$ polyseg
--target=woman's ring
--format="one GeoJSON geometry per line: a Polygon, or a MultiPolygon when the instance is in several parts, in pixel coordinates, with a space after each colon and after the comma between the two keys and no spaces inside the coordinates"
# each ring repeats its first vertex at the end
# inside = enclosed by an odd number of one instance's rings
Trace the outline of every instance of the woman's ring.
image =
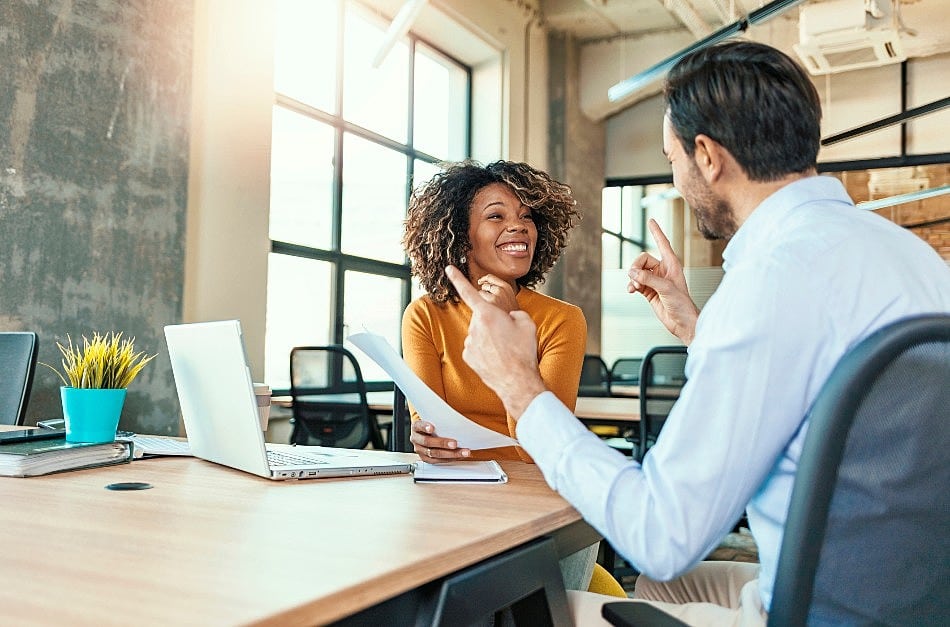
{"type": "Polygon", "coordinates": [[[430,446],[428,449],[427,447],[427,456],[431,458],[432,456],[431,452],[432,450],[430,446]]]}

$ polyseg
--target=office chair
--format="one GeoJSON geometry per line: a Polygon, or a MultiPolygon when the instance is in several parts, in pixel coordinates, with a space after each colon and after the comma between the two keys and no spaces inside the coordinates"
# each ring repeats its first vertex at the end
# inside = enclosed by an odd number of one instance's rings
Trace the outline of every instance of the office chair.
{"type": "Polygon", "coordinates": [[[11,425],[23,425],[31,390],[38,353],[38,335],[32,332],[0,332],[0,424],[11,425]]]}
{"type": "MultiPolygon", "coordinates": [[[[950,614],[950,491],[950,430],[947,426],[950,408],[950,314],[907,318],[886,326],[859,343],[839,361],[809,412],[809,423],[791,497],[777,569],[768,625],[785,627],[809,624],[942,624],[950,614]]],[[[659,610],[640,603],[633,609],[605,603],[603,615],[615,625],[650,624],[659,610]],[[626,622],[634,613],[647,622],[626,622]]]]}
{"type": "Polygon", "coordinates": [[[411,420],[406,398],[399,387],[395,385],[394,389],[393,412],[393,418],[389,440],[389,450],[396,452],[413,452],[413,448],[410,441],[411,420]]]}
{"type": "Polygon", "coordinates": [[[352,353],[340,345],[322,346],[296,347],[291,350],[290,368],[293,426],[290,441],[295,444],[363,449],[372,441],[374,448],[386,449],[376,417],[369,410],[366,387],[358,361],[352,353]]]}
{"type": "MultiPolygon", "coordinates": [[[[642,359],[639,375],[639,393],[640,419],[637,432],[625,434],[621,437],[606,439],[607,444],[641,462],[649,448],[654,444],[686,380],[685,369],[687,350],[686,346],[658,346],[650,349],[642,359]]],[[[610,543],[605,541],[603,555],[607,570],[616,578],[638,574],[624,559],[619,567],[616,563],[617,553],[610,543]]]]}
{"type": "Polygon", "coordinates": [[[578,392],[578,396],[597,397],[604,397],[609,396],[609,371],[605,362],[599,355],[588,354],[584,356],[578,392]]]}
{"type": "Polygon", "coordinates": [[[609,379],[609,391],[611,396],[616,395],[614,391],[614,386],[639,386],[640,371],[642,366],[643,358],[617,358],[610,368],[609,379]]]}
{"type": "Polygon", "coordinates": [[[639,399],[640,409],[638,461],[642,462],[646,453],[655,442],[686,380],[685,369],[687,350],[686,346],[658,346],[649,350],[643,359],[639,381],[639,399]]]}

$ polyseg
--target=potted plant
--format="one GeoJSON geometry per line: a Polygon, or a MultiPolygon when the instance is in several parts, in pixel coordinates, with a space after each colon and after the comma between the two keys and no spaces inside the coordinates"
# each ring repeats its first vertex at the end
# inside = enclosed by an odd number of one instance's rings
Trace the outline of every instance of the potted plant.
{"type": "Polygon", "coordinates": [[[57,373],[63,383],[61,396],[66,427],[66,442],[108,442],[114,440],[126,394],[126,389],[141,371],[156,355],[147,356],[144,352],[135,352],[134,338],[123,339],[122,333],[111,332],[106,334],[94,333],[91,340],[83,336],[82,345],[74,344],[68,335],[68,347],[57,342],[57,346],[62,354],[62,372],[47,364],[43,364],[57,373]]]}

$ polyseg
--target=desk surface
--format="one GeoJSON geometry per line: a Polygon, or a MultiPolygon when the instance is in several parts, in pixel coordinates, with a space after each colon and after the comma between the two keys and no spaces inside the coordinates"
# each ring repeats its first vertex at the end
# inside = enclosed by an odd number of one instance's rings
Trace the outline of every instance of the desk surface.
{"type": "MultiPolygon", "coordinates": [[[[367,393],[367,402],[370,410],[375,412],[384,413],[392,413],[394,396],[393,391],[372,391],[367,393]]],[[[312,399],[317,402],[321,401],[329,403],[349,403],[356,404],[360,401],[357,393],[344,393],[342,394],[327,394],[302,397],[305,400],[312,399]]],[[[284,407],[291,407],[292,400],[290,396],[274,396],[272,399],[273,404],[284,407]]]]}
{"type": "Polygon", "coordinates": [[[583,421],[639,422],[639,399],[632,397],[578,397],[576,402],[575,415],[583,421]]]}
{"type": "MultiPolygon", "coordinates": [[[[196,459],[167,457],[135,461],[130,464],[26,479],[0,477],[2,568],[0,572],[0,615],[7,624],[323,624],[346,616],[540,536],[583,524],[574,508],[547,487],[535,466],[517,462],[502,463],[511,478],[507,485],[414,485],[410,476],[273,482],[196,459]],[[155,487],[139,491],[108,491],[103,486],[122,481],[146,481],[155,487]]],[[[587,526],[588,544],[598,539],[587,526]]]]}

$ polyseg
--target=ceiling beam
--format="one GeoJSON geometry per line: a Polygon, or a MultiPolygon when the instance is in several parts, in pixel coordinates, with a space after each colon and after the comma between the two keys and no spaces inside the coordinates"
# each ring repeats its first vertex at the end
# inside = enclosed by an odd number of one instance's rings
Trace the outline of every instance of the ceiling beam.
{"type": "Polygon", "coordinates": [[[806,0],[773,0],[773,1],[731,24],[724,27],[638,74],[619,82],[608,89],[608,100],[613,103],[629,100],[631,104],[637,100],[631,97],[639,90],[665,76],[668,72],[680,59],[686,55],[737,35],[743,32],[751,25],[762,23],[801,3],[806,0]]]}

